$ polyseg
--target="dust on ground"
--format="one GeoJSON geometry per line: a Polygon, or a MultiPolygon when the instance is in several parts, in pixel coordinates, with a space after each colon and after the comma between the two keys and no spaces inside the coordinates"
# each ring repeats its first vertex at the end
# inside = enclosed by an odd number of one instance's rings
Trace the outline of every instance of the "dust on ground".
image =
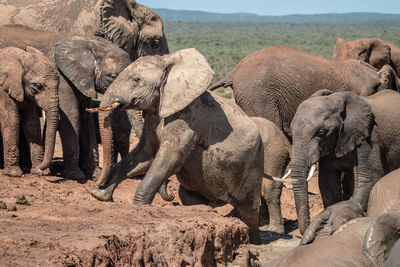
{"type": "MultiPolygon", "coordinates": [[[[52,167],[53,176],[42,177],[28,174],[21,178],[11,178],[0,174],[0,201],[6,204],[7,209],[0,209],[0,266],[41,266],[45,265],[84,266],[88,265],[105,266],[121,263],[134,266],[158,261],[167,263],[173,261],[179,262],[179,266],[207,265],[207,257],[214,257],[220,265],[227,261],[232,261],[241,266],[245,264],[249,246],[245,236],[246,227],[236,218],[219,216],[228,213],[230,206],[214,209],[200,205],[198,206],[183,207],[177,194],[179,183],[175,177],[171,177],[167,188],[175,193],[175,199],[171,202],[166,202],[157,194],[152,205],[138,206],[132,204],[133,197],[140,180],[126,180],[115,190],[113,202],[99,202],[90,195],[90,190],[96,187],[96,180],[78,181],[59,177],[62,166],[62,153],[59,137],[56,144],[56,152],[52,167]],[[27,199],[19,204],[15,202],[23,196],[27,199]],[[171,254],[162,253],[169,249],[171,254]]],[[[298,244],[300,235],[297,228],[293,194],[290,189],[284,187],[281,199],[281,205],[284,218],[286,231],[285,235],[278,235],[262,230],[262,245],[250,245],[250,257],[264,263],[280,257],[298,244]]],[[[316,178],[309,182],[309,198],[312,218],[323,209],[316,178]]],[[[137,141],[133,139],[132,146],[137,141]]]]}

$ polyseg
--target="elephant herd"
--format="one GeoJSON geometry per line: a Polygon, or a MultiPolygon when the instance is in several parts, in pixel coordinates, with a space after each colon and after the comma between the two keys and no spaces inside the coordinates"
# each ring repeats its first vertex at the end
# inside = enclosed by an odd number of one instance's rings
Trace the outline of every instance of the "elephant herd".
{"type": "Polygon", "coordinates": [[[180,183],[179,196],[184,205],[204,204],[217,206],[229,203],[233,206],[235,215],[248,225],[251,242],[260,243],[259,226],[266,224],[270,231],[284,233],[284,227],[280,204],[283,177],[290,161],[293,188],[299,229],[303,236],[301,244],[286,256],[270,264],[274,266],[336,265],[341,266],[398,266],[400,219],[400,172],[395,170],[400,167],[400,109],[399,79],[400,71],[400,49],[379,39],[338,40],[334,49],[334,58],[319,57],[289,46],[271,46],[255,52],[242,59],[227,77],[211,85],[214,73],[204,56],[192,48],[169,53],[160,15],[135,1],[101,0],[67,1],[53,0],[44,5],[39,1],[25,7],[5,2],[0,8],[9,18],[9,23],[24,23],[0,26],[0,126],[2,141],[3,174],[16,177],[23,175],[20,161],[28,154],[31,174],[48,175],[54,151],[56,131],[61,135],[65,177],[76,179],[98,177],[98,187],[92,190],[91,195],[100,201],[111,201],[116,187],[126,178],[143,178],[137,189],[133,200],[136,205],[150,204],[158,191],[166,201],[175,197],[167,192],[166,182],[174,174],[180,183]],[[318,182],[325,210],[310,223],[307,182],[310,170],[318,163],[318,182]],[[218,87],[232,87],[235,103],[213,93],[218,87]],[[132,129],[139,138],[139,144],[129,153],[129,136],[132,129]],[[103,167],[100,175],[98,147],[98,131],[103,145],[103,167]],[[25,9],[30,19],[9,10],[25,9]],[[45,131],[40,122],[40,110],[45,112],[45,131]],[[116,163],[118,152],[122,159],[116,163]],[[28,145],[21,142],[23,135],[28,145]],[[64,13],[59,8],[61,1],[64,13]]]}

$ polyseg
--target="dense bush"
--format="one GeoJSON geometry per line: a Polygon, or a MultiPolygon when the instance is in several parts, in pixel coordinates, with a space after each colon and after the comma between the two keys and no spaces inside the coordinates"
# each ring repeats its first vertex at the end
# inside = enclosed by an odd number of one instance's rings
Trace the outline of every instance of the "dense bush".
{"type": "MultiPolygon", "coordinates": [[[[391,22],[347,23],[330,24],[316,23],[255,23],[237,22],[233,23],[189,22],[165,22],[165,30],[171,52],[185,48],[194,47],[204,54],[216,73],[215,77],[215,81],[219,80],[227,75],[242,58],[251,53],[262,48],[273,45],[287,45],[296,47],[310,53],[322,56],[328,57],[332,56],[334,44],[339,37],[348,40],[356,39],[365,37],[374,38],[380,38],[400,46],[400,22],[396,21],[391,22]]],[[[220,93],[227,97],[231,97],[229,91],[223,90],[219,90],[220,93]]]]}

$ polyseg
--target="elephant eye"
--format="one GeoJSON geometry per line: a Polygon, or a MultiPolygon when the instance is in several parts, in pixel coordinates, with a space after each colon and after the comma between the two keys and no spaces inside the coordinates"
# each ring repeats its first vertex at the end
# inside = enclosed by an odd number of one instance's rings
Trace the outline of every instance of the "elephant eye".
{"type": "Polygon", "coordinates": [[[138,84],[139,83],[141,79],[138,77],[134,77],[136,78],[133,78],[134,83],[138,84]]]}
{"type": "Polygon", "coordinates": [[[110,79],[115,80],[116,79],[118,75],[114,74],[106,74],[106,77],[110,79]]]}
{"type": "Polygon", "coordinates": [[[44,90],[44,88],[42,84],[40,83],[32,83],[31,85],[33,86],[31,87],[34,94],[36,94],[43,90],[44,90]]]}
{"type": "Polygon", "coordinates": [[[160,41],[161,40],[155,40],[151,43],[151,47],[154,49],[157,49],[159,47],[160,41]]]}
{"type": "Polygon", "coordinates": [[[326,129],[320,129],[316,134],[316,136],[321,138],[326,136],[328,132],[328,130],[326,129]]]}

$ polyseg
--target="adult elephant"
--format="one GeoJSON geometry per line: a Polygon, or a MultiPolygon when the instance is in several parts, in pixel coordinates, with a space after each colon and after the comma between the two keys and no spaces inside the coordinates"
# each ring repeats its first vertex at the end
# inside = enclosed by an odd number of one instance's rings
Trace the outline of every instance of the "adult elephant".
{"type": "Polygon", "coordinates": [[[315,219],[308,229],[302,240],[302,245],[295,248],[280,259],[263,266],[378,266],[397,266],[399,256],[395,253],[399,251],[400,237],[400,200],[399,196],[400,192],[400,168],[384,176],[375,184],[371,191],[369,198],[367,210],[365,214],[361,207],[350,201],[346,201],[335,204],[322,211],[315,219]],[[306,245],[310,240],[306,240],[313,231],[318,234],[313,243],[306,245]],[[316,224],[317,221],[323,222],[323,228],[316,224]],[[333,217],[330,214],[341,214],[341,216],[333,217]]]}
{"type": "Polygon", "coordinates": [[[371,66],[363,62],[352,60],[343,62],[310,54],[293,47],[285,46],[270,46],[249,55],[240,61],[229,75],[209,88],[211,91],[220,87],[232,87],[236,103],[250,116],[263,117],[275,123],[290,138],[290,124],[299,104],[320,89],[325,88],[335,91],[351,91],[364,96],[370,95],[382,89],[388,88],[393,85],[393,71],[389,67],[378,72],[371,66]]]}
{"type": "Polygon", "coordinates": [[[307,191],[307,174],[311,165],[319,162],[319,186],[324,206],[326,207],[342,200],[342,194],[340,172],[354,173],[354,193],[351,201],[360,204],[362,208],[366,210],[370,191],[373,185],[384,175],[400,167],[400,139],[396,133],[400,131],[400,126],[398,105],[400,105],[400,93],[390,90],[384,90],[368,97],[361,97],[351,92],[343,92],[333,93],[328,90],[321,90],[300,104],[291,124],[293,141],[291,164],[293,183],[293,188],[300,232],[304,233],[309,223],[309,211],[307,191]]]}
{"type": "Polygon", "coordinates": [[[25,50],[13,47],[0,49],[0,127],[2,135],[4,151],[4,169],[3,174],[17,177],[23,175],[19,163],[19,152],[18,148],[19,136],[19,126],[21,125],[26,139],[29,145],[32,165],[31,173],[38,174],[49,174],[48,168],[53,157],[59,109],[58,104],[58,94],[59,80],[56,67],[52,61],[39,51],[28,46],[25,50]],[[43,154],[43,147],[40,123],[37,110],[37,105],[46,112],[47,127],[46,132],[46,141],[43,154]]]}
{"type": "Polygon", "coordinates": [[[144,55],[158,54],[164,51],[167,47],[167,42],[163,30],[163,24],[161,18],[156,12],[145,6],[139,4],[134,0],[52,0],[48,1],[36,0],[3,0],[0,4],[0,12],[2,15],[0,19],[0,24],[21,24],[42,31],[58,33],[65,33],[74,32],[92,35],[97,35],[106,39],[126,50],[130,55],[132,60],[144,55]]]}
{"type": "Polygon", "coordinates": [[[355,59],[363,61],[368,63],[379,70],[385,65],[390,65],[395,71],[400,78],[400,48],[390,42],[386,42],[380,39],[376,38],[366,38],[358,39],[350,41],[346,41],[341,38],[338,38],[335,45],[333,55],[333,59],[355,59]]]}

